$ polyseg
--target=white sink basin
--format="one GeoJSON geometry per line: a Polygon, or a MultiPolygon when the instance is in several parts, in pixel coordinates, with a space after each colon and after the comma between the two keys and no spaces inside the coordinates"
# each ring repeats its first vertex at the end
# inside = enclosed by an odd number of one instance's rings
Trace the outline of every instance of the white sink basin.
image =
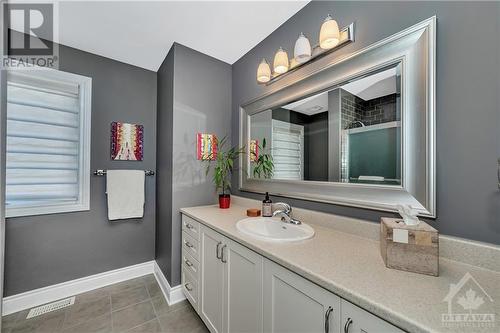
{"type": "Polygon", "coordinates": [[[295,225],[282,222],[278,217],[274,218],[264,217],[254,217],[241,220],[237,222],[236,226],[239,231],[245,234],[261,240],[280,242],[287,242],[305,240],[313,237],[315,232],[313,228],[306,224],[295,225]]]}

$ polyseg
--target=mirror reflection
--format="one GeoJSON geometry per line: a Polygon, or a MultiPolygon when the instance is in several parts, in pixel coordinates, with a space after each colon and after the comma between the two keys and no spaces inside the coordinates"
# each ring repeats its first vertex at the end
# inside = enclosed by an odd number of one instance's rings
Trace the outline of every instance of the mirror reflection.
{"type": "Polygon", "coordinates": [[[295,180],[394,185],[401,185],[401,68],[398,64],[331,88],[327,91],[292,102],[285,105],[250,115],[250,132],[251,168],[250,177],[295,180]],[[261,172],[263,160],[272,160],[272,172],[261,172]]]}

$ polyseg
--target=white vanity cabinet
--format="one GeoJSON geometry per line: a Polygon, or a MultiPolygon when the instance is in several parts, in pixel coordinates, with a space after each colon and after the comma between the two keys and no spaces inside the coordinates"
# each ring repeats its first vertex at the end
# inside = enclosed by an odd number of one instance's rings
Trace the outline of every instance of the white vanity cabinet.
{"type": "Polygon", "coordinates": [[[300,333],[304,332],[315,333],[336,333],[340,332],[340,322],[341,300],[340,298],[315,284],[271,261],[265,259],[264,270],[264,332],[295,332],[300,333]]]}
{"type": "Polygon", "coordinates": [[[266,332],[351,333],[402,333],[403,331],[366,311],[342,299],[336,295],[310,281],[232,240],[184,215],[183,216],[182,280],[184,293],[211,332],[218,333],[246,332],[251,333],[266,332]]]}
{"type": "Polygon", "coordinates": [[[200,261],[201,265],[200,288],[200,297],[199,314],[211,332],[222,333],[224,303],[223,305],[224,289],[224,264],[221,259],[220,252],[225,238],[216,232],[201,225],[201,252],[200,261]]]}
{"type": "Polygon", "coordinates": [[[262,282],[263,258],[258,254],[223,236],[207,227],[201,226],[200,230],[201,242],[200,265],[201,263],[199,314],[211,332],[262,332],[262,282]]]}

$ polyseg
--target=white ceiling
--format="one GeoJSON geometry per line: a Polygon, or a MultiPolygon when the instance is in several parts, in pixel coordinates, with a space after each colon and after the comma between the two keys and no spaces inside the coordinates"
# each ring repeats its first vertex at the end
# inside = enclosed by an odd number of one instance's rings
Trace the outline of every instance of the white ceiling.
{"type": "Polygon", "coordinates": [[[294,102],[282,107],[286,109],[302,113],[308,115],[312,115],[323,112],[328,111],[328,91],[320,94],[316,95],[294,102]]]}
{"type": "Polygon", "coordinates": [[[366,77],[349,83],[341,87],[341,88],[350,92],[350,93],[359,97],[366,101],[383,96],[386,96],[397,92],[396,87],[397,82],[396,77],[398,68],[394,67],[389,69],[366,77]]]}
{"type": "Polygon", "coordinates": [[[55,42],[155,71],[159,68],[174,41],[228,63],[232,64],[308,3],[308,1],[152,1],[59,1],[59,35],[55,42]]]}
{"type": "MultiPolygon", "coordinates": [[[[361,98],[366,101],[376,98],[393,94],[397,92],[396,86],[397,82],[396,77],[398,68],[394,67],[384,71],[362,78],[339,87],[361,98]]],[[[298,112],[308,115],[312,115],[323,112],[328,111],[328,92],[324,92],[283,106],[284,109],[292,110],[298,112]]]]}

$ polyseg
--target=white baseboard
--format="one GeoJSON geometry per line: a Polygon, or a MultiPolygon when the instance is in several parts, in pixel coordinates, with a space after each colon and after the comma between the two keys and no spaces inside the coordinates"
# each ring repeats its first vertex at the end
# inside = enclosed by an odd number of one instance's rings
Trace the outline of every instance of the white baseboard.
{"type": "MultiPolygon", "coordinates": [[[[155,260],[122,268],[93,275],[61,283],[33,290],[3,298],[3,304],[2,315],[6,315],[23,310],[71,296],[134,278],[154,273],[160,285],[163,281],[158,280],[158,275],[155,268],[157,267],[155,260]]],[[[165,295],[168,301],[168,297],[175,300],[178,297],[176,287],[171,289],[167,282],[169,296],[165,295]]]]}
{"type": "Polygon", "coordinates": [[[154,274],[159,285],[169,305],[172,305],[186,299],[186,298],[182,290],[182,285],[178,285],[173,287],[171,287],[166,278],[159,267],[155,261],[154,266],[154,274]]]}

